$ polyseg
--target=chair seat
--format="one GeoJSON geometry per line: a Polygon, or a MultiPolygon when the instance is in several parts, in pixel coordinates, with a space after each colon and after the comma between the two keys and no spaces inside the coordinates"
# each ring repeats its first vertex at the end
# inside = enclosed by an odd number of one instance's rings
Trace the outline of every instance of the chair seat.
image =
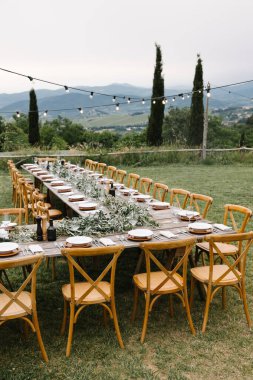
{"type": "MultiPolygon", "coordinates": [[[[106,302],[106,300],[104,296],[98,290],[94,289],[83,299],[82,304],[91,303],[99,303],[106,302]]],[[[91,284],[87,282],[81,282],[79,283],[75,283],[75,301],[77,301],[91,286],[91,284]]],[[[98,286],[110,299],[111,295],[110,283],[105,281],[101,281],[102,282],[99,282],[98,286]]],[[[70,284],[65,284],[67,285],[63,285],[62,290],[63,295],[66,300],[69,301],[71,300],[71,291],[70,284]]]]}
{"type": "MultiPolygon", "coordinates": [[[[230,244],[222,243],[215,243],[221,252],[225,255],[235,255],[238,251],[238,247],[234,245],[230,244]]],[[[209,243],[207,242],[202,242],[204,243],[199,243],[196,245],[198,248],[207,252],[209,251],[209,243]]],[[[217,254],[217,252],[214,248],[214,253],[217,254]]]]}
{"type": "Polygon", "coordinates": [[[62,212],[60,210],[54,209],[50,209],[48,210],[49,212],[49,217],[52,218],[56,218],[60,216],[62,216],[62,212]]]}
{"type": "MultiPolygon", "coordinates": [[[[159,271],[155,272],[151,272],[150,275],[150,290],[152,291],[157,288],[157,287],[166,277],[165,273],[162,271],[159,271]]],[[[172,281],[173,280],[169,280],[156,292],[157,294],[170,293],[176,292],[179,290],[179,286],[172,281]]],[[[140,273],[142,274],[137,274],[133,276],[133,279],[136,285],[137,286],[142,290],[146,290],[147,286],[147,273],[140,273]]],[[[183,277],[176,273],[173,276],[180,285],[183,286],[183,277]]]]}
{"type": "MultiPolygon", "coordinates": [[[[196,267],[191,269],[191,273],[193,277],[197,279],[199,281],[204,283],[208,283],[209,281],[209,271],[210,267],[208,266],[203,266],[201,267],[196,267]]],[[[213,279],[212,281],[213,283],[229,269],[228,265],[222,264],[220,265],[214,265],[213,268],[213,279]]],[[[238,279],[232,271],[230,271],[220,282],[219,280],[219,285],[228,285],[229,283],[234,284],[239,283],[238,279]]],[[[241,278],[241,274],[236,268],[235,270],[241,278]]]]}
{"type": "MultiPolygon", "coordinates": [[[[16,318],[29,314],[23,308],[15,302],[14,302],[10,304],[10,305],[4,313],[0,315],[0,320],[10,319],[11,317],[16,318]]],[[[30,292],[22,291],[18,297],[18,300],[22,302],[24,304],[30,309],[28,310],[32,310],[32,303],[31,296],[30,292]]],[[[0,311],[10,300],[10,299],[6,294],[2,293],[1,295],[0,293],[0,311]]],[[[14,294],[15,296],[16,292],[11,292],[13,296],[14,294]]]]}

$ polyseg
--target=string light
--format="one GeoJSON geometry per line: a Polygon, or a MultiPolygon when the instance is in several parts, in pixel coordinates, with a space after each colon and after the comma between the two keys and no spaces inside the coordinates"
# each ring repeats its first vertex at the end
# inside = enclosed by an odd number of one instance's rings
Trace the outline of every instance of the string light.
{"type": "Polygon", "coordinates": [[[165,98],[163,98],[162,103],[163,104],[165,105],[166,103],[165,98]]]}
{"type": "Polygon", "coordinates": [[[208,87],[207,92],[207,97],[211,97],[210,89],[208,87]]]}
{"type": "Polygon", "coordinates": [[[188,98],[190,98],[190,94],[188,92],[187,97],[188,98]]]}
{"type": "Polygon", "coordinates": [[[89,95],[90,99],[93,99],[94,94],[93,90],[91,93],[90,91],[90,97],[89,95]]]}
{"type": "Polygon", "coordinates": [[[115,97],[114,95],[112,100],[115,104],[116,99],[116,95],[115,97]]]}
{"type": "Polygon", "coordinates": [[[172,100],[174,103],[176,99],[175,98],[174,96],[172,100]]]}
{"type": "Polygon", "coordinates": [[[168,99],[166,97],[165,99],[165,103],[167,104],[168,103],[168,99]]]}
{"type": "Polygon", "coordinates": [[[145,103],[145,99],[143,97],[142,102],[143,106],[145,103]]]}
{"type": "Polygon", "coordinates": [[[200,89],[199,88],[198,93],[201,94],[202,90],[200,89]]]}
{"type": "Polygon", "coordinates": [[[48,111],[49,110],[45,110],[43,114],[44,117],[47,117],[48,111]]]}
{"type": "Polygon", "coordinates": [[[78,109],[81,115],[82,113],[83,115],[84,110],[83,112],[83,108],[79,107],[78,109]]]}
{"type": "Polygon", "coordinates": [[[155,104],[156,104],[156,100],[154,99],[152,103],[155,104]]]}
{"type": "Polygon", "coordinates": [[[119,111],[119,103],[117,103],[116,106],[116,111],[119,111]]]}
{"type": "Polygon", "coordinates": [[[16,113],[17,118],[20,118],[20,112],[18,110],[16,113]]]}
{"type": "Polygon", "coordinates": [[[130,96],[127,101],[128,104],[130,104],[131,100],[130,96]]]}
{"type": "Polygon", "coordinates": [[[64,85],[65,92],[68,93],[69,93],[69,90],[68,86],[64,85]]]}

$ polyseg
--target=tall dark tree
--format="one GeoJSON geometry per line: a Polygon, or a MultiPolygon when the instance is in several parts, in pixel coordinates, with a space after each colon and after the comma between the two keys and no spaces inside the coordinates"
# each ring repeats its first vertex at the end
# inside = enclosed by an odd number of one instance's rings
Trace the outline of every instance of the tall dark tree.
{"type": "Polygon", "coordinates": [[[158,146],[162,144],[162,128],[164,116],[164,109],[165,107],[162,101],[164,96],[164,79],[162,73],[162,55],[160,46],[156,44],[156,63],[154,73],[153,83],[152,98],[159,98],[155,102],[151,100],[151,111],[148,124],[147,131],[147,145],[158,146]]]}
{"type": "Polygon", "coordinates": [[[31,89],[30,94],[30,98],[29,115],[28,119],[29,133],[29,142],[31,145],[35,145],[39,143],[40,138],[39,129],[39,118],[37,102],[36,94],[34,90],[35,89],[31,89]]]}
{"type": "Polygon", "coordinates": [[[199,55],[197,55],[197,63],[195,71],[195,75],[193,85],[193,91],[191,103],[191,111],[189,128],[188,139],[188,144],[192,146],[197,145],[201,145],[203,139],[204,117],[203,92],[203,76],[202,61],[199,55]]]}

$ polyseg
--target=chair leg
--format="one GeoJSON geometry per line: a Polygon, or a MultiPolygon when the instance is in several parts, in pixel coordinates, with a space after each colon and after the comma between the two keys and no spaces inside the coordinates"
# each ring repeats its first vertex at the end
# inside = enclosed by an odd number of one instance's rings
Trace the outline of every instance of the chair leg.
{"type": "Polygon", "coordinates": [[[74,304],[70,304],[70,314],[69,325],[68,342],[67,340],[66,356],[68,357],[70,356],[72,341],[73,336],[74,318],[75,306],[74,304]]]}
{"type": "Polygon", "coordinates": [[[64,303],[63,318],[62,324],[60,332],[61,335],[64,335],[66,327],[67,315],[67,311],[68,303],[64,298],[64,303]]]}
{"type": "Polygon", "coordinates": [[[206,298],[206,302],[204,314],[204,318],[202,326],[202,333],[204,333],[205,332],[208,319],[209,310],[211,301],[211,297],[212,287],[209,285],[208,285],[206,298]]]}
{"type": "Polygon", "coordinates": [[[170,315],[172,319],[174,315],[173,300],[173,295],[171,294],[169,294],[169,305],[170,315]]]}
{"type": "Polygon", "coordinates": [[[222,308],[225,309],[226,307],[226,287],[222,287],[222,308]]]}
{"type": "Polygon", "coordinates": [[[137,312],[138,306],[139,290],[137,286],[135,284],[134,289],[134,303],[131,319],[132,323],[135,320],[137,312]]]}
{"type": "Polygon", "coordinates": [[[244,308],[245,313],[247,321],[249,327],[250,329],[252,325],[250,316],[248,308],[247,300],[246,295],[245,283],[243,281],[242,286],[242,296],[244,308]]]}
{"type": "Polygon", "coordinates": [[[116,314],[115,300],[113,296],[111,299],[111,309],[113,317],[114,325],[116,333],[117,338],[120,346],[123,350],[124,347],[124,344],[121,335],[118,322],[117,313],[116,314]]]}
{"type": "Polygon", "coordinates": [[[190,290],[190,301],[189,305],[190,309],[192,308],[194,296],[195,283],[195,279],[192,275],[191,277],[190,290]]]}
{"type": "Polygon", "coordinates": [[[188,284],[185,284],[184,289],[184,295],[183,293],[184,298],[185,308],[187,316],[188,321],[190,326],[191,331],[193,335],[196,335],[196,332],[193,323],[190,310],[188,298],[187,285],[188,284]]]}
{"type": "Polygon", "coordinates": [[[55,281],[56,277],[56,272],[55,259],[57,258],[53,257],[52,258],[52,281],[55,281]]]}
{"type": "Polygon", "coordinates": [[[107,312],[105,308],[103,308],[103,314],[104,326],[107,327],[108,327],[108,323],[107,312]]]}
{"type": "Polygon", "coordinates": [[[145,338],[147,329],[148,320],[149,314],[150,298],[150,294],[148,293],[146,293],[146,298],[145,311],[143,325],[141,337],[141,343],[144,343],[145,338]]]}
{"type": "Polygon", "coordinates": [[[37,309],[33,310],[33,322],[36,332],[37,338],[42,355],[43,359],[47,362],[48,362],[48,358],[44,345],[41,335],[40,330],[37,314],[37,309]]]}

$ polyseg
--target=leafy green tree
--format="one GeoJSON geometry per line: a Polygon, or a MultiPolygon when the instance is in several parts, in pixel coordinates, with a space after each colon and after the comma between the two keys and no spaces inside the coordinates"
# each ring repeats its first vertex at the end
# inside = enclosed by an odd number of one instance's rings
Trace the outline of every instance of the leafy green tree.
{"type": "Polygon", "coordinates": [[[7,123],[5,126],[4,132],[2,133],[0,137],[1,143],[1,147],[3,151],[10,151],[19,150],[23,148],[28,148],[29,144],[28,143],[27,133],[26,135],[23,130],[15,125],[15,123],[7,123]]]}
{"type": "Polygon", "coordinates": [[[180,109],[178,108],[172,108],[164,118],[163,129],[163,139],[164,143],[172,144],[177,145],[185,145],[187,140],[187,136],[189,125],[190,113],[190,109],[185,107],[180,109]]]}
{"type": "Polygon", "coordinates": [[[195,75],[193,85],[193,92],[191,102],[191,111],[189,128],[188,139],[188,144],[191,146],[198,146],[202,144],[203,137],[204,119],[203,91],[203,76],[202,61],[199,55],[196,57],[198,58],[196,67],[195,71],[195,75]]]}
{"type": "Polygon", "coordinates": [[[156,63],[154,72],[153,83],[152,98],[160,98],[155,101],[155,104],[151,99],[151,112],[149,118],[147,130],[147,144],[153,146],[160,146],[162,143],[162,128],[164,116],[164,109],[165,107],[162,101],[164,96],[164,79],[162,73],[162,55],[160,46],[156,44],[156,63]]]}
{"type": "Polygon", "coordinates": [[[29,116],[28,118],[29,122],[29,142],[31,145],[35,145],[39,143],[40,138],[39,129],[39,117],[38,110],[36,93],[35,93],[34,89],[31,89],[30,94],[29,116]]]}

